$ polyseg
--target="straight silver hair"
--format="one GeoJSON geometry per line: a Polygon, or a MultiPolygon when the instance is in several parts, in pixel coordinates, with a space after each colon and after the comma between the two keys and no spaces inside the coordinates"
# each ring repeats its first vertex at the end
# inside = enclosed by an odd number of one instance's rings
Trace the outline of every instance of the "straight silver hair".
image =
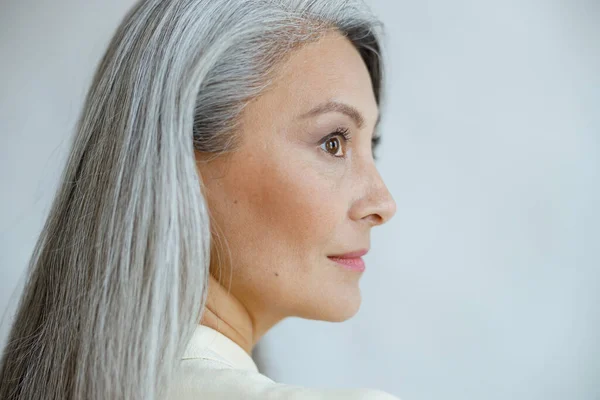
{"type": "Polygon", "coordinates": [[[244,105],[265,91],[276,75],[276,67],[298,46],[318,39],[323,34],[334,29],[347,37],[359,51],[369,71],[377,103],[381,102],[382,80],[381,43],[382,25],[361,0],[145,0],[136,4],[121,23],[97,69],[78,122],[68,158],[52,206],[29,263],[26,283],[0,364],[0,399],[157,399],[166,396],[180,365],[181,357],[204,311],[212,241],[210,216],[196,162],[195,150],[216,156],[235,150],[243,138],[238,125],[244,105]]]}

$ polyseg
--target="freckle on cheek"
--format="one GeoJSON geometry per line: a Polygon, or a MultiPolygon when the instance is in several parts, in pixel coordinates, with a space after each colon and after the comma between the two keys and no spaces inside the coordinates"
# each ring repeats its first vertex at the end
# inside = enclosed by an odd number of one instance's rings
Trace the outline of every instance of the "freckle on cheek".
{"type": "Polygon", "coordinates": [[[275,272],[275,276],[279,276],[279,273],[275,272]]]}

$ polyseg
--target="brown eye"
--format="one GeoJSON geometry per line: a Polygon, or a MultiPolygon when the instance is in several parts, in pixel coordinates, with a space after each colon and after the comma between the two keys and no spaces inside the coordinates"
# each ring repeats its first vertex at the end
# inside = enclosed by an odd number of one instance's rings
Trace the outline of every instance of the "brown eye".
{"type": "Polygon", "coordinates": [[[340,141],[338,137],[332,137],[325,142],[325,149],[326,151],[334,156],[338,157],[342,157],[344,155],[342,154],[338,154],[341,149],[341,145],[340,141]]]}
{"type": "Polygon", "coordinates": [[[321,147],[324,151],[337,158],[346,158],[346,150],[345,145],[350,142],[351,138],[347,128],[339,128],[334,131],[321,140],[321,147]]]}

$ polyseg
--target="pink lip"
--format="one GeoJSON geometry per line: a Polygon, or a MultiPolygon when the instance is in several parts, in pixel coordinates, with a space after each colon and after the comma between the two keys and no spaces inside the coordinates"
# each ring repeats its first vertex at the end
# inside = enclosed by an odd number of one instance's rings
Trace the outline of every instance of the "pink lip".
{"type": "Polygon", "coordinates": [[[328,256],[328,258],[343,266],[344,268],[355,271],[362,272],[365,270],[365,265],[364,261],[361,257],[367,253],[369,249],[365,249],[359,251],[348,253],[342,255],[332,256],[328,256]]]}
{"type": "Polygon", "coordinates": [[[347,269],[354,271],[363,272],[365,269],[365,264],[362,258],[338,258],[329,256],[329,258],[342,266],[347,269]]]}
{"type": "Polygon", "coordinates": [[[363,249],[361,250],[352,252],[340,255],[333,255],[328,257],[332,257],[344,259],[355,258],[359,258],[367,254],[369,250],[370,249],[363,249]]]}

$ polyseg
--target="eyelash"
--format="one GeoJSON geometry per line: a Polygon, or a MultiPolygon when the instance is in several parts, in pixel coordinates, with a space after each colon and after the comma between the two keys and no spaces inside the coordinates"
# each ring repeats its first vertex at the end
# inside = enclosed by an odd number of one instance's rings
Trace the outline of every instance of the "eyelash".
{"type": "MultiPolygon", "coordinates": [[[[329,134],[321,140],[320,145],[324,144],[330,139],[334,137],[339,136],[343,137],[346,144],[350,143],[353,137],[349,133],[349,129],[345,127],[338,127],[335,131],[329,134]]],[[[372,138],[373,157],[375,161],[378,159],[375,154],[375,151],[379,144],[381,140],[381,135],[377,135],[372,138]]],[[[335,156],[325,150],[324,151],[328,154],[335,158],[339,158],[343,159],[346,156],[335,156]]]]}

